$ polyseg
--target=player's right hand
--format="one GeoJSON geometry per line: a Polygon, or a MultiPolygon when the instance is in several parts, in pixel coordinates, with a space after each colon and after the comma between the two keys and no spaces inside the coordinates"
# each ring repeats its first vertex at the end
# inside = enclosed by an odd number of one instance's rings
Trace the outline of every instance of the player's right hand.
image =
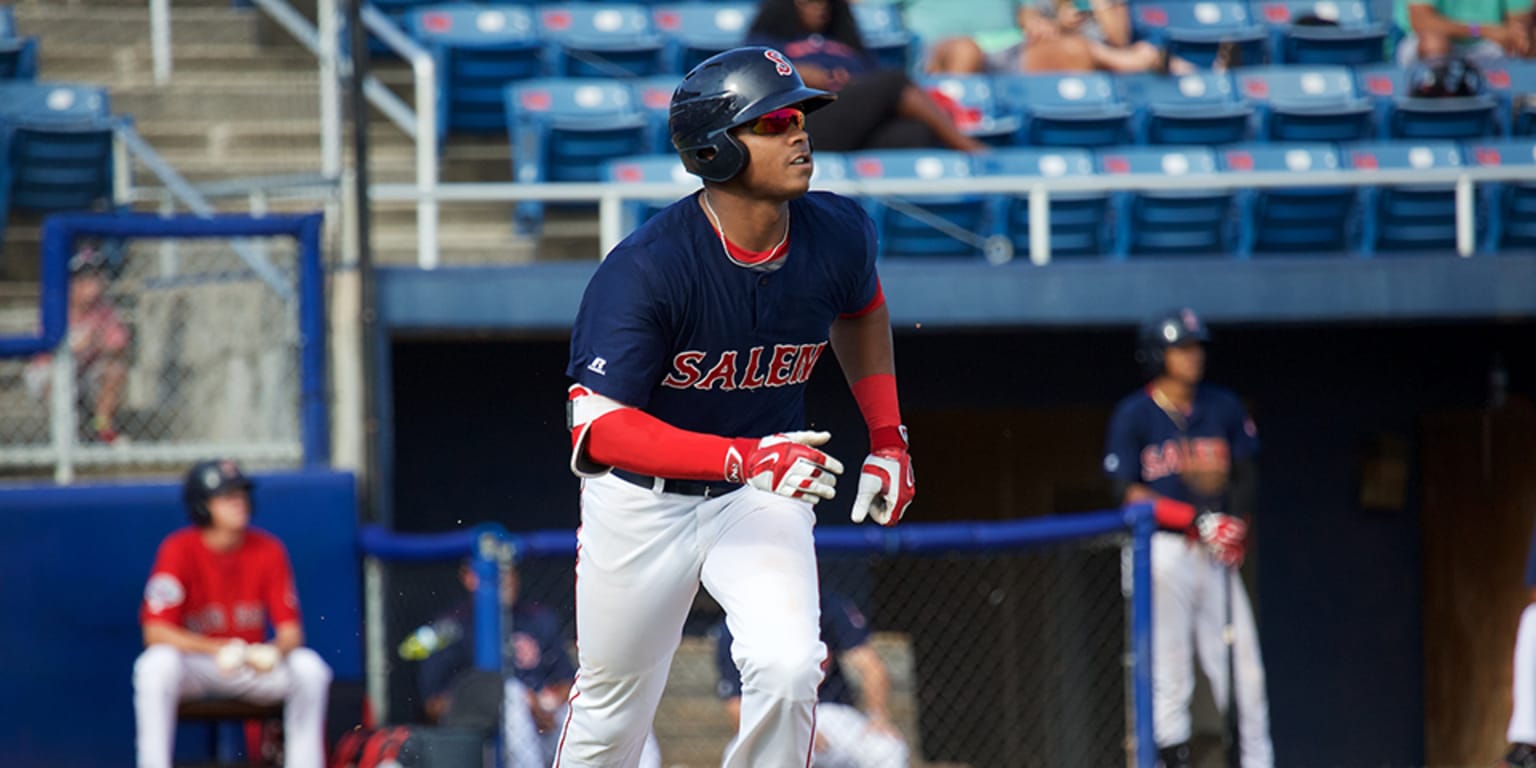
{"type": "Polygon", "coordinates": [[[830,441],[830,432],[796,431],[766,436],[736,459],[741,462],[738,467],[727,466],[726,477],[739,476],[749,486],[813,503],[834,497],[836,478],[845,469],[839,461],[814,447],[830,441]]]}
{"type": "Polygon", "coordinates": [[[235,638],[222,644],[214,654],[215,665],[220,672],[227,675],[233,674],[245,666],[246,658],[247,643],[241,639],[235,638]]]}
{"type": "Polygon", "coordinates": [[[1242,564],[1245,551],[1246,525],[1241,519],[1221,513],[1210,512],[1198,516],[1195,522],[1197,531],[1201,540],[1221,565],[1237,567],[1242,564]]]}

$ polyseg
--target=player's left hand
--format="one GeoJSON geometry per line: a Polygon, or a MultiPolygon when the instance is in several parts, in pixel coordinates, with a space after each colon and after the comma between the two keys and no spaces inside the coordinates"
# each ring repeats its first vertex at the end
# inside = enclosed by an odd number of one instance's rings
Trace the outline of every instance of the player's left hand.
{"type": "Polygon", "coordinates": [[[915,496],[914,476],[909,452],[904,448],[881,448],[872,453],[865,459],[851,516],[853,523],[861,523],[868,517],[883,526],[895,526],[900,520],[915,496]]]}
{"type": "Polygon", "coordinates": [[[1211,512],[1198,516],[1195,522],[1200,539],[1223,566],[1237,567],[1242,564],[1245,552],[1246,524],[1239,518],[1220,513],[1211,512]]]}

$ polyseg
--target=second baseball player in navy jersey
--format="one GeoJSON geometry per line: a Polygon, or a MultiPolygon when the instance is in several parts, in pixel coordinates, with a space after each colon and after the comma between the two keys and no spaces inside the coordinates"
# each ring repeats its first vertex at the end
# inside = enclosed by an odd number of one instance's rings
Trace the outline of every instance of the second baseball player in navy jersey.
{"type": "Polygon", "coordinates": [[[873,225],[863,210],[849,199],[813,191],[789,204],[792,232],[782,264],[772,272],[749,269],[724,257],[719,237],[693,197],[685,198],[646,222],[607,257],[590,282],[573,334],[568,376],[593,391],[645,411],[676,427],[724,435],[762,436],[802,427],[804,386],[828,345],[828,329],[840,315],[856,315],[881,298],[876,276],[873,225]]]}
{"type": "Polygon", "coordinates": [[[826,652],[817,628],[818,590],[812,504],[834,496],[843,464],[820,449],[831,435],[806,430],[803,397],[816,363],[831,350],[869,428],[869,451],[858,473],[852,520],[896,525],[914,496],[912,466],[898,404],[889,313],[876,276],[874,227],[858,205],[829,193],[808,193],[814,163],[804,121],[834,96],[806,86],[781,51],[747,46],[712,56],[685,76],[670,100],[669,128],[685,168],[704,179],[704,187],[655,216],[610,253],[589,282],[573,328],[568,399],[572,472],[583,478],[576,581],[578,671],[555,765],[559,768],[636,766],[690,608],[702,586],[725,610],[742,681],[739,730],[722,763],[729,768],[805,768],[816,742],[816,696],[826,652]]]}
{"type": "Polygon", "coordinates": [[[1148,383],[1119,402],[1107,427],[1103,468],[1123,503],[1152,502],[1160,528],[1151,541],[1153,603],[1153,728],[1162,768],[1190,768],[1191,702],[1194,686],[1193,656],[1197,655],[1222,712],[1229,715],[1229,761],[1247,768],[1270,768],[1274,762],[1269,732],[1266,688],[1255,623],[1237,568],[1242,564],[1246,543],[1246,521],[1253,505],[1258,444],[1257,431],[1235,393],[1204,382],[1206,328],[1195,312],[1181,307],[1142,325],[1137,355],[1148,383]]]}
{"type": "Polygon", "coordinates": [[[1183,431],[1157,401],[1157,392],[1150,385],[1127,396],[1117,406],[1111,419],[1104,461],[1105,473],[1124,482],[1144,484],[1159,496],[1197,506],[1205,505],[1227,510],[1226,498],[1204,498],[1186,485],[1182,474],[1189,470],[1229,473],[1235,463],[1254,459],[1259,449],[1257,431],[1240,400],[1228,389],[1200,382],[1195,388],[1183,431]]]}
{"type": "Polygon", "coordinates": [[[1506,734],[1510,746],[1504,758],[1505,768],[1536,768],[1536,535],[1533,535],[1528,554],[1524,583],[1531,592],[1531,602],[1526,605],[1519,620],[1513,656],[1513,674],[1511,690],[1512,708],[1506,734]]]}

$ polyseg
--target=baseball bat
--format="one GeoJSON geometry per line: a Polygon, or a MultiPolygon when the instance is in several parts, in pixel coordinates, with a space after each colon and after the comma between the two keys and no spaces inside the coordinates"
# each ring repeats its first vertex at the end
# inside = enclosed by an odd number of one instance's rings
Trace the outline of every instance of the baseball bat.
{"type": "Polygon", "coordinates": [[[1223,567],[1224,616],[1223,639],[1225,650],[1227,683],[1225,715],[1226,755],[1229,768],[1241,768],[1240,732],[1237,709],[1235,662],[1235,631],[1234,633],[1232,582],[1238,575],[1236,569],[1223,567]]]}

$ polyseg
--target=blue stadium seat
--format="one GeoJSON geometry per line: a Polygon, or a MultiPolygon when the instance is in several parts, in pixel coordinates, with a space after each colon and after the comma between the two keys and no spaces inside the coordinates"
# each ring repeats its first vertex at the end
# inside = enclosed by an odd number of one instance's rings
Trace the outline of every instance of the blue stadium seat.
{"type": "Polygon", "coordinates": [[[999,75],[995,79],[1003,104],[1022,119],[1016,144],[1035,146],[1072,147],[1100,147],[1131,143],[1131,108],[1117,100],[1112,80],[1103,73],[1080,74],[1037,74],[999,75]]]}
{"type": "MultiPolygon", "coordinates": [[[[1450,183],[1420,185],[1369,187],[1362,189],[1360,201],[1363,218],[1362,252],[1366,254],[1389,252],[1437,252],[1454,255],[1456,246],[1454,189],[1450,183]]],[[[1353,144],[1344,148],[1345,166],[1361,170],[1378,169],[1422,170],[1463,166],[1459,145],[1449,141],[1382,141],[1353,144]]]]}
{"type": "Polygon", "coordinates": [[[1530,168],[1530,181],[1515,181],[1483,185],[1483,207],[1487,214],[1487,224],[1482,249],[1487,252],[1505,251],[1513,249],[1536,249],[1536,138],[1513,139],[1469,142],[1464,148],[1468,160],[1477,166],[1498,167],[1518,166],[1530,168]]]}
{"type": "Polygon", "coordinates": [[[1269,58],[1267,47],[1268,35],[1250,16],[1246,2],[1242,0],[1146,0],[1131,4],[1133,30],[1137,37],[1157,44],[1170,54],[1187,60],[1202,68],[1211,68],[1223,43],[1236,47],[1242,67],[1268,62],[1269,58]]]}
{"type": "Polygon", "coordinates": [[[910,70],[920,54],[920,41],[917,35],[906,27],[899,6],[893,3],[871,2],[855,2],[850,5],[867,51],[873,56],[881,67],[906,71],[910,70]]]}
{"type": "Polygon", "coordinates": [[[87,116],[67,121],[43,119],[35,122],[22,118],[6,118],[0,124],[0,237],[13,208],[41,212],[59,212],[89,210],[103,203],[110,205],[113,200],[113,148],[115,120],[105,116],[87,116]]]}
{"type": "Polygon", "coordinates": [[[1270,29],[1272,49],[1275,55],[1275,63],[1356,65],[1380,62],[1386,58],[1386,45],[1389,34],[1388,25],[1372,19],[1367,4],[1362,0],[1255,0],[1254,9],[1260,20],[1270,29]],[[1306,20],[1317,20],[1328,23],[1308,24],[1306,20]]]}
{"type": "Polygon", "coordinates": [[[1350,69],[1338,66],[1291,65],[1240,69],[1235,75],[1240,94],[1256,106],[1256,124],[1254,133],[1257,139],[1291,142],[1352,141],[1368,139],[1375,135],[1374,111],[1369,101],[1357,95],[1354,79],[1350,69]]]}
{"type": "MultiPolygon", "coordinates": [[[[387,16],[401,30],[414,37],[410,18],[413,12],[419,8],[453,2],[455,0],[367,0],[369,4],[387,16]]],[[[368,51],[371,58],[388,59],[396,59],[398,53],[371,34],[368,37],[368,51]]],[[[340,31],[343,55],[345,56],[351,41],[350,31],[347,27],[344,13],[340,31]]]]}
{"type": "Polygon", "coordinates": [[[605,78],[651,76],[672,71],[665,55],[666,41],[655,29],[650,8],[634,3],[594,2],[540,5],[537,11],[540,33],[546,42],[550,73],[557,76],[605,78]]]}
{"type": "MultiPolygon", "coordinates": [[[[1111,251],[1107,224],[1108,194],[1095,192],[1063,193],[1050,194],[1049,220],[1052,259],[1101,256],[1111,251]]],[[[1049,178],[1095,175],[1093,155],[1087,150],[1071,149],[1001,148],[979,158],[976,164],[981,172],[992,175],[1049,178]]],[[[1017,255],[1028,254],[1030,247],[1030,214],[1027,194],[997,196],[992,202],[992,233],[1008,237],[1017,255]]]]}
{"type": "Polygon", "coordinates": [[[1140,143],[1180,145],[1219,145],[1247,140],[1253,113],[1252,107],[1237,98],[1231,75],[1224,73],[1201,71],[1186,76],[1167,76],[1150,73],[1127,74],[1116,77],[1123,99],[1136,110],[1136,135],[1140,143]]]}
{"type": "MultiPolygon", "coordinates": [[[[1240,190],[1237,195],[1240,217],[1238,253],[1242,255],[1280,253],[1318,255],[1350,250],[1349,236],[1353,227],[1351,215],[1357,193],[1353,187],[1287,187],[1283,188],[1252,188],[1240,190]]],[[[1230,145],[1218,151],[1222,171],[1237,174],[1256,172],[1308,174],[1341,170],[1338,150],[1331,144],[1255,144],[1230,145]]]]}
{"type": "Polygon", "coordinates": [[[630,80],[641,110],[648,116],[653,133],[653,153],[667,153],[675,151],[670,139],[668,120],[671,96],[681,80],[681,76],[668,74],[630,80]]]}
{"type": "MultiPolygon", "coordinates": [[[[617,79],[575,78],[544,78],[511,84],[506,91],[506,105],[515,180],[524,184],[551,181],[597,182],[603,178],[604,164],[611,158],[649,153],[652,146],[650,121],[639,106],[629,82],[617,79]]],[[[516,226],[521,233],[537,232],[542,222],[543,205],[527,201],[516,206],[516,226]]]]}
{"type": "Polygon", "coordinates": [[[1356,68],[1356,76],[1361,92],[1368,94],[1375,104],[1379,122],[1387,138],[1417,139],[1474,139],[1497,134],[1499,130],[1497,111],[1498,103],[1494,96],[1483,94],[1468,97],[1446,98],[1414,98],[1409,94],[1410,78],[1408,71],[1394,64],[1376,64],[1356,68]]]}
{"type": "Polygon", "coordinates": [[[436,61],[440,137],[453,132],[497,132],[507,129],[503,93],[509,83],[541,76],[544,71],[542,47],[531,12],[525,8],[510,6],[492,7],[459,3],[420,8],[408,13],[407,22],[411,34],[431,50],[436,61]]]}
{"type": "Polygon", "coordinates": [[[920,79],[918,85],[926,90],[938,92],[955,104],[961,113],[955,122],[962,132],[977,139],[996,146],[1006,146],[1014,141],[1021,124],[1019,117],[1003,107],[993,80],[989,75],[932,75],[920,79]]]}
{"type": "MultiPolygon", "coordinates": [[[[618,158],[607,162],[604,169],[604,179],[615,184],[624,184],[657,182],[691,184],[697,185],[701,183],[699,178],[688,173],[677,154],[650,154],[618,158]]],[[[678,195],[671,195],[652,200],[628,199],[623,204],[624,218],[623,232],[630,232],[676,200],[678,195]]]]}
{"type": "Polygon", "coordinates": [[[1504,59],[1484,67],[1483,71],[1484,87],[1499,102],[1500,127],[1503,134],[1513,136],[1536,135],[1536,61],[1521,59],[1504,59]]]}
{"type": "MultiPolygon", "coordinates": [[[[957,238],[942,230],[959,229],[981,238],[987,233],[986,209],[983,196],[958,194],[869,199],[867,206],[878,232],[881,258],[914,257],[978,257],[981,251],[973,244],[957,238]]],[[[973,175],[971,156],[958,151],[910,149],[854,152],[846,155],[852,176],[858,179],[937,179],[969,177],[973,175]]]]}
{"type": "Polygon", "coordinates": [[[37,39],[32,37],[18,38],[0,38],[0,81],[17,80],[30,81],[36,77],[37,39]]]}
{"type": "Polygon", "coordinates": [[[45,122],[77,122],[110,116],[109,98],[105,89],[98,86],[53,82],[30,82],[0,81],[0,122],[26,121],[30,123],[45,122]]]}
{"type": "Polygon", "coordinates": [[[653,21],[657,30],[667,38],[669,64],[673,71],[685,73],[711,55],[741,45],[756,13],[757,5],[752,2],[703,2],[699,1],[655,6],[652,11],[653,21]]]}
{"type": "Polygon", "coordinates": [[[1202,256],[1229,252],[1231,195],[1230,191],[1198,188],[1198,177],[1214,175],[1217,171],[1214,152],[1208,147],[1116,147],[1098,150],[1098,165],[1103,174],[1153,174],[1171,177],[1190,177],[1193,188],[1172,190],[1117,193],[1114,200],[1117,235],[1117,252],[1123,255],[1202,256]]]}

